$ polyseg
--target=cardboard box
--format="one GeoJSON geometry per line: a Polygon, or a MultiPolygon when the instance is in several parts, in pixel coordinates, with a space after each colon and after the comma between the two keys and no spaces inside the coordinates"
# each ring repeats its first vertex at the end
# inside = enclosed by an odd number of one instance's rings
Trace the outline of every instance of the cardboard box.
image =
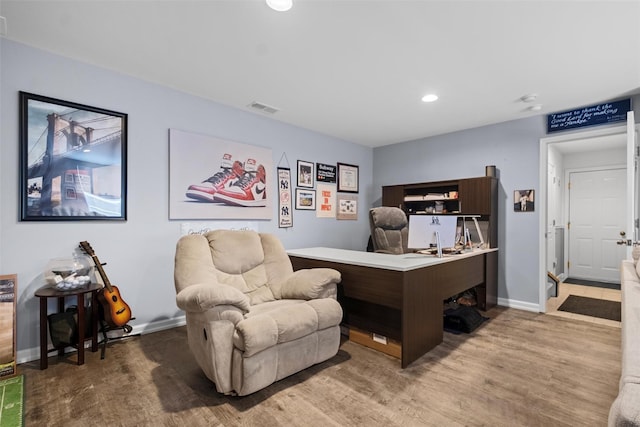
{"type": "Polygon", "coordinates": [[[349,331],[349,339],[354,342],[376,350],[384,353],[399,359],[401,358],[402,351],[402,347],[400,342],[381,335],[351,327],[349,331]]]}

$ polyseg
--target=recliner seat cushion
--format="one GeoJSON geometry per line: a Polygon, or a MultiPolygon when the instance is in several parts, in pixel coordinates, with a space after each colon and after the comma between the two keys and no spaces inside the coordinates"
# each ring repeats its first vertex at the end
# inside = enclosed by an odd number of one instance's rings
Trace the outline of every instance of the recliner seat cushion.
{"type": "Polygon", "coordinates": [[[322,299],[298,303],[294,303],[283,306],[283,304],[274,304],[277,310],[264,311],[255,315],[249,315],[237,324],[233,339],[234,346],[240,350],[244,351],[244,357],[249,357],[268,348],[284,342],[292,341],[328,327],[334,326],[340,323],[342,316],[342,311],[338,302],[332,299],[322,299]]]}

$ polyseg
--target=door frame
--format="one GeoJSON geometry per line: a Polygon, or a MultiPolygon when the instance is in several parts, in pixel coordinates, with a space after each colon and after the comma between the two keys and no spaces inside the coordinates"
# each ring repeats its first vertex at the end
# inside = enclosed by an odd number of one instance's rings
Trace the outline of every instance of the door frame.
{"type": "MultiPolygon", "coordinates": [[[[547,266],[546,268],[547,254],[547,189],[548,159],[548,149],[550,144],[554,144],[598,137],[624,134],[627,135],[627,123],[600,129],[584,131],[548,137],[540,138],[539,157],[539,179],[538,190],[539,194],[537,203],[540,203],[539,228],[539,240],[538,244],[539,252],[538,256],[539,312],[545,313],[547,311],[546,306],[546,302],[547,266]]],[[[640,129],[640,124],[635,123],[636,134],[640,129]]]]}

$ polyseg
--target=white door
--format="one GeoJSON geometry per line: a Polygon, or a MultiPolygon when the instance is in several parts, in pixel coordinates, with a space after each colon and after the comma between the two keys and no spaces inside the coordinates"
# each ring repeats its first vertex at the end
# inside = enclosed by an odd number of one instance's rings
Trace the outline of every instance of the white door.
{"type": "Polygon", "coordinates": [[[596,281],[616,283],[620,283],[620,261],[626,257],[626,247],[619,245],[620,232],[626,230],[627,184],[627,172],[623,168],[570,173],[569,202],[569,277],[596,281]]]}

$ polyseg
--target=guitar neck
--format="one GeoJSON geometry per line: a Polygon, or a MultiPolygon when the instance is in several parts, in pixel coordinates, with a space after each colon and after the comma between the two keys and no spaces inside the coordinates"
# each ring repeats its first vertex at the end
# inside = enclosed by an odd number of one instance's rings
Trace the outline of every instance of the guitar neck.
{"type": "Polygon", "coordinates": [[[108,290],[109,292],[113,292],[113,290],[109,280],[102,266],[102,265],[96,255],[91,255],[95,265],[103,281],[105,286],[108,290]]]}

